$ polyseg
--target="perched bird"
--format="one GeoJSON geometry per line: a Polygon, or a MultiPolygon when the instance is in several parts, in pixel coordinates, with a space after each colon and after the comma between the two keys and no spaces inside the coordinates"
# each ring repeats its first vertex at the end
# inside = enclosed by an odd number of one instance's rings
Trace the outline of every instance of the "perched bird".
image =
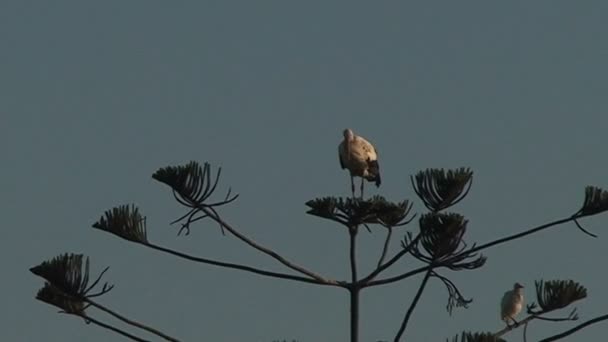
{"type": "Polygon", "coordinates": [[[355,197],[354,176],[361,177],[361,185],[360,190],[362,199],[363,195],[364,179],[374,183],[378,187],[381,183],[377,152],[373,145],[362,137],[355,135],[353,131],[346,128],[343,132],[344,140],[340,143],[338,148],[340,165],[344,169],[348,169],[351,177],[351,187],[353,198],[355,197]]]}
{"type": "Polygon", "coordinates": [[[518,315],[522,309],[524,304],[523,287],[520,283],[515,283],[513,289],[509,291],[505,292],[501,302],[501,318],[509,327],[509,320],[516,324],[518,324],[516,320],[514,319],[516,315],[518,315]]]}

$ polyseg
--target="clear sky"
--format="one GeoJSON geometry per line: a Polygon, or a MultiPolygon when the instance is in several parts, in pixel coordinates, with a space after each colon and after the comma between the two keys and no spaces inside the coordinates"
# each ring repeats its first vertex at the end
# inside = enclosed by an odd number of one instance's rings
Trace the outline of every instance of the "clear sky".
{"type": "MultiPolygon", "coordinates": [[[[154,326],[185,341],[269,341],[286,337],[307,341],[347,341],[348,332],[348,299],[345,291],[259,277],[255,275],[185,262],[90,228],[106,208],[134,202],[148,218],[148,236],[153,242],[197,255],[281,270],[281,265],[254,252],[210,223],[199,224],[189,237],[175,237],[176,227],[167,224],[183,213],[166,187],[149,177],[159,167],[196,160],[224,167],[222,183],[242,196],[221,214],[254,239],[330,278],[348,278],[347,235],[341,228],[305,214],[305,201],[323,195],[349,195],[349,176],[338,167],[337,148],[343,128],[350,127],[373,142],[380,152],[383,181],[381,189],[367,188],[392,200],[415,199],[414,211],[425,211],[410,187],[409,175],[427,167],[472,167],[476,177],[469,197],[453,209],[470,219],[467,241],[481,243],[575,213],[582,203],[584,187],[591,184],[608,188],[606,147],[608,58],[607,1],[412,2],[304,1],[4,1],[0,2],[0,150],[3,162],[0,180],[3,276],[2,341],[119,341],[121,337],[73,317],[57,314],[55,308],[33,299],[42,282],[27,269],[64,251],[90,255],[94,273],[110,265],[105,279],[117,287],[99,301],[128,316],[154,326]]],[[[601,238],[592,240],[571,224],[484,252],[489,261],[482,270],[447,273],[474,302],[468,310],[456,310],[451,317],[445,311],[447,292],[434,280],[423,295],[406,336],[412,341],[441,341],[463,330],[494,331],[504,327],[497,314],[500,297],[517,280],[526,286],[526,298],[532,298],[534,279],[576,279],[588,288],[590,297],[577,305],[582,320],[606,313],[605,270],[608,214],[582,222],[601,238]]],[[[421,279],[415,279],[362,292],[361,341],[392,339],[421,279]]],[[[383,232],[363,232],[360,237],[361,272],[371,269],[380,252],[383,232]]],[[[528,328],[531,340],[567,329],[568,324],[535,323],[528,328]]],[[[568,341],[604,340],[608,327],[604,322],[572,337],[568,341]]],[[[408,259],[398,266],[402,272],[418,265],[408,259]]],[[[91,310],[89,314],[109,322],[109,318],[91,310]]],[[[509,340],[522,340],[519,332],[509,340]]]]}

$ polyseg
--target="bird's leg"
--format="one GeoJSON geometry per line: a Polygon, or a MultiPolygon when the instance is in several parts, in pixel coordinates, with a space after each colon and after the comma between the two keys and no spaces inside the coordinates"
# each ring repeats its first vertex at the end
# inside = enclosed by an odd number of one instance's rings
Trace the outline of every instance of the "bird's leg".
{"type": "Polygon", "coordinates": [[[361,193],[361,199],[363,199],[364,187],[364,179],[362,176],[361,181],[360,191],[361,193]]]}
{"type": "Polygon", "coordinates": [[[351,173],[351,185],[352,197],[354,200],[355,196],[355,191],[354,178],[351,173]]]}
{"type": "Polygon", "coordinates": [[[519,324],[513,317],[508,316],[505,320],[507,326],[510,330],[511,329],[515,328],[520,325],[519,324]],[[512,324],[509,323],[513,322],[512,323],[512,324]]]}

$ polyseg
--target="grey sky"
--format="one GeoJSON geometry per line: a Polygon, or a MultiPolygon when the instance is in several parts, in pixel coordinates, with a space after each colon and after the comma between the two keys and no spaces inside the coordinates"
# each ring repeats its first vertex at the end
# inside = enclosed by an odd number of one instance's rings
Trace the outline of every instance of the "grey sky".
{"type": "MultiPolygon", "coordinates": [[[[347,293],[184,262],[89,228],[104,210],[123,203],[136,203],[147,217],[150,240],[197,255],[283,270],[271,260],[255,253],[207,222],[198,226],[189,237],[175,237],[176,228],[167,224],[183,213],[167,189],[149,177],[159,167],[195,159],[224,167],[223,185],[241,194],[239,200],[221,213],[248,235],[322,274],[341,279],[348,277],[347,236],[340,228],[305,214],[305,201],[318,196],[349,194],[349,178],[338,166],[337,147],[343,128],[350,127],[373,142],[380,152],[383,184],[378,192],[391,199],[414,198],[408,176],[424,168],[471,166],[475,172],[474,186],[467,200],[453,209],[470,218],[468,242],[483,242],[574,213],[580,206],[586,184],[608,187],[606,145],[608,57],[607,1],[420,2],[415,4],[345,2],[227,1],[172,2],[164,1],[2,1],[0,5],[0,150],[3,161],[0,182],[4,306],[0,339],[8,341],[120,341],[119,336],[62,314],[33,298],[42,281],[26,271],[41,261],[67,251],[89,254],[95,272],[111,265],[106,280],[117,285],[102,303],[187,341],[265,341],[292,337],[304,341],[346,341],[348,334],[347,293]]],[[[487,251],[488,263],[482,270],[449,274],[473,301],[469,310],[456,310],[451,318],[444,310],[448,293],[435,281],[424,294],[407,335],[412,341],[440,341],[463,330],[494,331],[502,327],[498,314],[499,297],[517,280],[526,286],[526,298],[532,297],[534,279],[575,279],[588,287],[590,298],[578,305],[582,320],[606,313],[605,272],[607,215],[582,222],[601,237],[593,240],[570,225],[487,251]]],[[[420,280],[363,291],[361,341],[392,338],[420,280]]],[[[363,232],[360,259],[364,273],[377,260],[383,234],[363,232]]],[[[607,324],[593,326],[567,341],[596,341],[605,337],[607,324]]],[[[566,325],[539,323],[530,326],[531,340],[566,329],[566,325]]],[[[399,265],[403,271],[416,265],[409,260],[399,265]]],[[[413,209],[424,211],[418,200],[413,209]]]]}

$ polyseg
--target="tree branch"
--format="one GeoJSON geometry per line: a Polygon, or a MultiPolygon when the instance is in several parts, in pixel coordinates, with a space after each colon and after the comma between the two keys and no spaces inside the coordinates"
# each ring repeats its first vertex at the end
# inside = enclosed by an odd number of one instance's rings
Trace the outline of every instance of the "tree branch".
{"type": "MultiPolygon", "coordinates": [[[[546,229],[558,225],[576,220],[578,217],[569,217],[562,219],[556,220],[530,229],[523,232],[518,233],[483,244],[472,248],[443,261],[443,264],[448,264],[452,261],[466,254],[472,254],[479,251],[526,236],[546,229]]],[[[368,281],[365,285],[366,287],[386,284],[398,281],[428,270],[431,266],[426,266],[392,277],[374,281],[368,281]]],[[[373,279],[372,275],[376,274],[390,266],[390,263],[396,261],[395,259],[405,254],[405,249],[404,249],[392,259],[380,268],[375,271],[362,281],[366,281],[368,278],[373,279]]]]}
{"type": "Polygon", "coordinates": [[[383,263],[387,253],[390,242],[390,240],[392,233],[392,227],[387,227],[388,232],[384,243],[382,253],[379,260],[377,265],[377,269],[381,267],[383,263]]]}
{"type": "Polygon", "coordinates": [[[322,281],[305,277],[292,275],[264,270],[248,266],[202,258],[193,256],[170,249],[150,243],[143,244],[143,245],[178,257],[192,261],[228,268],[237,269],[253,273],[276,278],[285,279],[320,285],[334,286],[341,287],[345,287],[343,283],[332,280],[327,280],[323,279],[322,281]]]}
{"type": "Polygon", "coordinates": [[[402,336],[406,328],[408,322],[421,296],[430,277],[432,270],[432,266],[426,273],[414,298],[409,308],[397,334],[395,337],[394,342],[398,342],[402,336]]]}
{"type": "Polygon", "coordinates": [[[421,238],[419,233],[408,245],[400,251],[388,261],[377,268],[367,276],[361,280],[365,287],[372,286],[370,282],[372,280],[383,271],[390,267],[402,257],[410,251],[411,249],[417,242],[421,238]]]}
{"type": "Polygon", "coordinates": [[[227,230],[233,235],[242,241],[254,248],[270,256],[289,268],[311,277],[319,283],[328,284],[330,281],[300,266],[294,264],[287,260],[276,252],[257,243],[251,239],[240,233],[210,209],[204,206],[197,207],[213,220],[219,224],[227,230]]]}
{"type": "Polygon", "coordinates": [[[348,227],[350,239],[349,250],[349,255],[351,270],[351,282],[349,290],[350,300],[350,314],[351,342],[358,342],[359,320],[359,296],[360,288],[358,283],[356,255],[356,245],[357,227],[348,227]]]}
{"type": "Polygon", "coordinates": [[[121,335],[129,338],[135,341],[142,342],[149,342],[151,341],[141,338],[117,328],[110,325],[97,320],[87,315],[84,314],[70,313],[76,316],[82,317],[86,322],[90,322],[104,328],[115,332],[121,335]]]}
{"type": "Polygon", "coordinates": [[[608,320],[608,314],[607,314],[587,321],[576,326],[559,334],[548,337],[539,341],[540,342],[547,342],[556,341],[572,334],[588,326],[599,322],[604,320],[608,320]]]}
{"type": "Polygon", "coordinates": [[[144,330],[172,342],[179,342],[179,340],[175,338],[169,336],[155,329],[138,322],[134,321],[123,316],[95,302],[87,298],[86,297],[85,301],[92,306],[99,309],[128,324],[144,330]]]}

